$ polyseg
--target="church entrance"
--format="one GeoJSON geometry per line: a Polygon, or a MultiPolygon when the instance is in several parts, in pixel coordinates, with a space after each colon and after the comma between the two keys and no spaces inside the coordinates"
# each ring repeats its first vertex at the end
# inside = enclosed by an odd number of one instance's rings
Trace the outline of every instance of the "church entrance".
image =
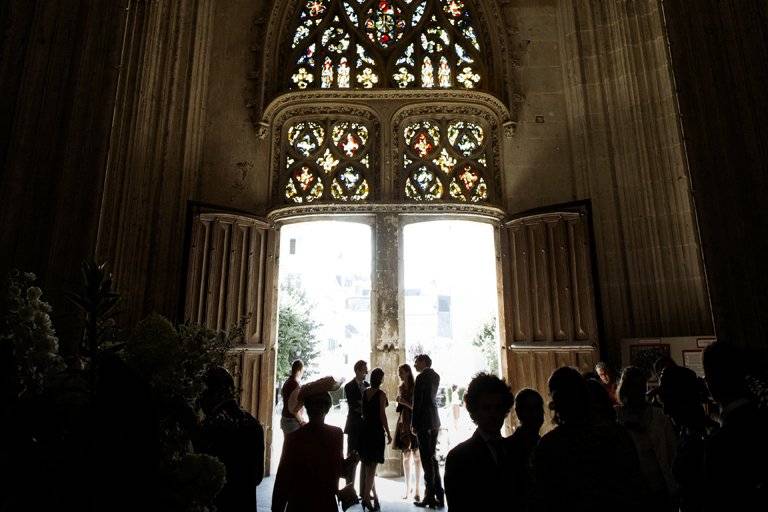
{"type": "MultiPolygon", "coordinates": [[[[369,368],[382,367],[387,374],[385,386],[390,402],[388,413],[391,432],[395,433],[397,418],[394,407],[397,390],[397,367],[404,362],[412,365],[415,354],[428,353],[442,378],[438,399],[442,424],[438,454],[443,461],[449,449],[470,436],[474,428],[461,402],[469,379],[480,370],[499,374],[498,299],[495,228],[492,223],[455,219],[427,220],[423,218],[394,215],[383,218],[364,216],[341,220],[311,219],[285,223],[280,226],[278,255],[276,352],[273,391],[271,475],[276,473],[284,438],[279,426],[283,405],[279,390],[289,374],[292,361],[300,358],[305,364],[304,383],[329,374],[337,379],[352,379],[355,360],[367,360],[369,368]]],[[[378,485],[382,500],[399,503],[405,490],[399,451],[387,448],[387,463],[380,467],[378,485]]],[[[341,390],[333,396],[333,406],[325,422],[343,428],[348,408],[341,390]]]]}
{"type": "Polygon", "coordinates": [[[439,220],[406,224],[403,230],[404,309],[406,361],[411,364],[418,353],[428,353],[432,359],[434,368],[441,376],[438,403],[442,426],[438,446],[438,458],[442,461],[453,446],[471,436],[474,426],[463,405],[463,396],[470,379],[480,371],[500,374],[500,345],[498,333],[498,296],[496,254],[494,226],[488,223],[463,220],[439,220]]]}
{"type": "MultiPolygon", "coordinates": [[[[371,272],[372,268],[371,227],[367,223],[338,221],[307,221],[284,225],[281,229],[279,255],[277,351],[274,388],[275,405],[273,414],[272,473],[276,471],[283,443],[283,434],[279,427],[283,403],[279,390],[290,373],[291,363],[295,360],[302,360],[305,366],[302,382],[307,382],[329,374],[338,380],[353,378],[353,366],[356,360],[370,360],[371,350],[371,272]]],[[[333,406],[325,422],[343,428],[347,410],[342,390],[333,394],[333,406]]]]}
{"type": "MultiPolygon", "coordinates": [[[[412,362],[416,352],[429,352],[443,381],[439,397],[444,428],[440,442],[442,455],[473,430],[461,403],[463,389],[477,370],[498,371],[515,390],[533,386],[545,394],[547,376],[558,366],[592,367],[597,345],[587,214],[577,209],[544,212],[503,221],[494,209],[445,212],[391,205],[376,205],[364,208],[315,207],[310,213],[292,209],[275,210],[266,218],[205,210],[195,213],[190,237],[186,313],[189,319],[220,331],[239,322],[244,328],[242,343],[233,349],[229,365],[240,394],[240,402],[263,423],[269,448],[267,470],[274,475],[281,448],[279,385],[285,380],[286,368],[294,358],[305,358],[309,374],[305,380],[324,375],[350,379],[355,360],[367,359],[369,370],[380,366],[386,374],[382,386],[393,404],[398,390],[398,365],[412,362]],[[291,353],[286,332],[278,332],[291,324],[300,341],[291,353]]],[[[404,490],[401,452],[388,447],[379,469],[381,496],[400,504],[404,490]]],[[[339,393],[328,423],[342,426],[347,409],[339,393]]],[[[398,416],[391,405],[387,410],[389,427],[394,431],[398,416]]]]}

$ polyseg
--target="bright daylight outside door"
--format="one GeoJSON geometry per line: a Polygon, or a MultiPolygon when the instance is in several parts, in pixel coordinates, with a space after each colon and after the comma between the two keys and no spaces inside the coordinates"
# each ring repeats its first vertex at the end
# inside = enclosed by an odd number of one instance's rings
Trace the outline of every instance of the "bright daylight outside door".
{"type": "MultiPolygon", "coordinates": [[[[300,358],[305,364],[304,382],[328,375],[348,380],[354,377],[352,367],[359,358],[370,362],[371,350],[370,336],[371,328],[370,302],[371,296],[371,226],[362,223],[338,221],[307,221],[281,226],[280,239],[277,350],[275,393],[276,402],[273,419],[273,468],[275,470],[284,437],[279,429],[282,406],[279,389],[289,374],[292,361],[300,358]]],[[[333,396],[333,406],[325,422],[343,428],[347,411],[342,389],[333,396]]]]}
{"type": "Polygon", "coordinates": [[[412,365],[414,356],[421,352],[429,354],[433,361],[433,367],[441,377],[438,401],[442,427],[438,447],[438,456],[443,458],[451,447],[471,436],[474,427],[463,406],[463,394],[472,376],[481,371],[499,374],[500,347],[497,327],[498,309],[496,251],[493,226],[487,223],[457,220],[441,220],[407,224],[403,230],[403,251],[406,361],[412,365]]]}

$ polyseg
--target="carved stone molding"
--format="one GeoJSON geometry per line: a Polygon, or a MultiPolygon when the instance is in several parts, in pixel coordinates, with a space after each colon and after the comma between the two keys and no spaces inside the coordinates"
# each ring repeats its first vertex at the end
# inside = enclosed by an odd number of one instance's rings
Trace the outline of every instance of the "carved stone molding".
{"type": "Polygon", "coordinates": [[[280,112],[290,106],[305,104],[322,104],[364,103],[382,100],[396,101],[405,106],[411,103],[418,103],[431,104],[451,101],[479,105],[483,106],[495,112],[501,123],[512,121],[510,113],[505,104],[496,97],[485,92],[469,90],[437,89],[427,91],[423,90],[395,89],[369,90],[353,90],[320,90],[293,92],[283,94],[273,100],[264,111],[261,122],[270,125],[280,112]]]}
{"type": "Polygon", "coordinates": [[[505,227],[510,228],[518,226],[533,225],[543,223],[554,223],[562,221],[573,222],[580,220],[583,216],[583,214],[576,212],[556,212],[554,213],[547,213],[532,215],[510,220],[504,223],[505,227]]]}
{"type": "Polygon", "coordinates": [[[443,216],[447,215],[486,219],[501,222],[505,216],[505,212],[499,208],[491,206],[457,203],[374,203],[340,204],[319,203],[276,208],[267,214],[267,218],[270,222],[275,224],[302,217],[329,215],[372,215],[382,213],[427,216],[443,216]]]}

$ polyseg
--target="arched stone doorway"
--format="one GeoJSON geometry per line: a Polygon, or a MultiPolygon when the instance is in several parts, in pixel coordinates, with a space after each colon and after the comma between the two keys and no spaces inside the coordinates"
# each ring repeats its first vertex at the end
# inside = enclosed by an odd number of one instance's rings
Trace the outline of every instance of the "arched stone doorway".
{"type": "MultiPolygon", "coordinates": [[[[527,386],[543,390],[550,371],[562,363],[590,366],[598,347],[588,210],[559,207],[545,214],[508,218],[504,155],[512,144],[519,101],[506,40],[496,2],[397,2],[408,34],[376,32],[374,38],[360,22],[362,9],[372,8],[371,15],[397,18],[397,12],[378,12],[386,2],[361,6],[329,1],[306,3],[293,1],[275,3],[267,28],[263,57],[257,75],[262,76],[258,144],[268,149],[269,200],[264,217],[202,209],[194,215],[187,290],[187,317],[219,328],[227,326],[225,320],[249,318],[246,346],[237,349],[233,365],[241,390],[241,400],[265,425],[270,438],[275,357],[277,268],[280,226],[293,220],[353,217],[366,219],[373,231],[373,273],[371,301],[371,367],[382,366],[388,377],[384,387],[393,397],[397,386],[396,367],[404,361],[401,272],[402,225],[416,218],[481,220],[494,226],[498,291],[499,350],[502,374],[516,389],[527,386]]],[[[391,452],[385,470],[399,472],[400,464],[391,452]]]]}

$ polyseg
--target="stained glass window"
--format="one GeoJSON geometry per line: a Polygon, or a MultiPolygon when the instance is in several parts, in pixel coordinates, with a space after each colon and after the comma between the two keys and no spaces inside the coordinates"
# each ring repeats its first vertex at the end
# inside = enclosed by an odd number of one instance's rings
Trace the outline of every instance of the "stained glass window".
{"type": "Polygon", "coordinates": [[[468,2],[455,0],[302,0],[299,16],[292,33],[291,51],[287,68],[289,89],[328,88],[340,89],[385,87],[396,88],[481,88],[484,74],[481,55],[481,45],[468,2]]]}
{"type": "Polygon", "coordinates": [[[417,201],[431,201],[440,200],[479,203],[487,201],[489,197],[488,184],[486,180],[488,156],[486,132],[480,124],[474,121],[441,119],[413,121],[406,124],[402,132],[403,159],[402,166],[405,183],[404,191],[406,198],[417,201]]]}
{"type": "Polygon", "coordinates": [[[286,202],[302,204],[320,200],[329,200],[357,202],[368,199],[371,191],[370,185],[367,177],[371,168],[371,139],[369,127],[359,122],[339,120],[307,120],[293,123],[287,128],[284,155],[284,182],[283,191],[286,202]]]}

